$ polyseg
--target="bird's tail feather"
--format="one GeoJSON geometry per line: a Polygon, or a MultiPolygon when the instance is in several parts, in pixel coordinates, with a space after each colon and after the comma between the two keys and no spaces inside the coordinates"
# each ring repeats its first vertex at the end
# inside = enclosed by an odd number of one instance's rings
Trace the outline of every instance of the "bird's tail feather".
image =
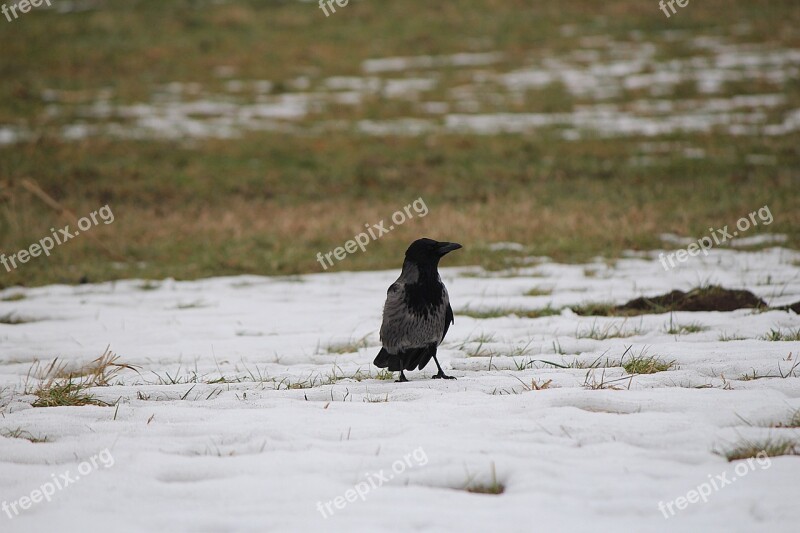
{"type": "Polygon", "coordinates": [[[414,348],[403,350],[395,354],[391,354],[383,347],[372,363],[379,368],[387,368],[392,371],[423,369],[427,364],[436,352],[436,346],[433,345],[420,348],[414,348]]]}
{"type": "Polygon", "coordinates": [[[379,368],[386,368],[389,364],[390,359],[392,356],[387,352],[385,348],[382,348],[379,353],[374,360],[373,364],[379,368]]]}
{"type": "Polygon", "coordinates": [[[417,362],[417,366],[421,371],[427,365],[431,358],[435,356],[437,351],[437,346],[434,344],[423,349],[417,362]]]}

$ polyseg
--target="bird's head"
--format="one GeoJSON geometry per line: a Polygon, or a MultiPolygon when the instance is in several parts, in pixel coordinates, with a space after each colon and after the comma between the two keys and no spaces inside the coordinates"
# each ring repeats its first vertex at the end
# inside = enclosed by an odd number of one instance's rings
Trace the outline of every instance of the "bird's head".
{"type": "Polygon", "coordinates": [[[452,251],[462,248],[462,245],[454,242],[441,242],[426,238],[415,240],[408,248],[405,255],[406,259],[419,264],[430,264],[434,265],[438,264],[440,258],[452,251]]]}

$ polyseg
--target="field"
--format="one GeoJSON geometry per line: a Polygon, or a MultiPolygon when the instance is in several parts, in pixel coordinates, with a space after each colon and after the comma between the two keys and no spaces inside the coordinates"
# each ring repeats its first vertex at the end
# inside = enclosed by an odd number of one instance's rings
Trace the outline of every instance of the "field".
{"type": "Polygon", "coordinates": [[[370,364],[380,346],[377,334],[384,289],[397,276],[393,271],[307,275],[290,279],[244,276],[152,283],[124,281],[74,287],[52,286],[3,293],[25,296],[0,305],[0,315],[12,308],[17,324],[1,325],[4,341],[0,380],[5,414],[0,425],[4,477],[0,501],[14,502],[57,475],[81,472],[79,463],[107,449],[104,460],[73,484],[10,520],[2,515],[3,531],[49,531],[56,522],[62,531],[300,531],[517,530],[526,523],[554,531],[611,531],[623,527],[637,531],[794,531],[800,401],[800,321],[795,313],[773,310],[650,313],[632,317],[578,316],[572,308],[691,288],[695,276],[730,286],[749,287],[772,308],[800,301],[800,253],[777,249],[756,252],[713,251],[707,259],[699,257],[693,271],[665,271],[657,258],[640,257],[578,265],[544,262],[501,274],[472,267],[442,270],[455,306],[455,323],[440,351],[442,363],[456,381],[431,380],[431,369],[408,373],[411,382],[402,384],[370,364]],[[705,500],[676,506],[692,489],[706,492],[705,500]],[[719,475],[726,480],[699,490],[719,475]],[[40,356],[59,355],[55,363],[40,356]]]}
{"type": "Polygon", "coordinates": [[[795,531],[800,439],[800,12],[795,0],[694,0],[667,18],[657,2],[466,0],[455,3],[350,1],[326,16],[313,1],[55,0],[9,21],[0,14],[0,411],[0,532],[267,531],[795,531]],[[454,381],[431,380],[431,366],[408,374],[410,384],[373,366],[386,289],[396,278],[409,242],[423,236],[464,244],[442,262],[456,321],[438,351],[454,381]],[[370,239],[352,253],[335,254],[360,234],[370,239]]]}
{"type": "Polygon", "coordinates": [[[336,267],[338,271],[397,267],[406,245],[420,234],[467,243],[459,264],[500,268],[515,258],[489,249],[491,242],[510,241],[524,244],[524,253],[574,261],[662,247],[662,233],[700,236],[768,204],[776,218],[769,231],[785,234],[791,246],[800,244],[799,192],[800,12],[793,2],[699,2],[668,19],[654,6],[630,2],[591,3],[466,1],[450,7],[412,0],[382,4],[356,1],[326,18],[315,5],[303,2],[144,2],[71,2],[71,12],[33,12],[2,27],[0,125],[0,240],[6,253],[26,247],[75,219],[61,214],[20,184],[27,177],[78,218],[108,204],[116,220],[92,229],[92,238],[74,239],[48,257],[5,272],[0,285],[174,277],[178,279],[249,273],[286,275],[322,271],[315,255],[335,248],[421,196],[430,210],[336,267]]]}

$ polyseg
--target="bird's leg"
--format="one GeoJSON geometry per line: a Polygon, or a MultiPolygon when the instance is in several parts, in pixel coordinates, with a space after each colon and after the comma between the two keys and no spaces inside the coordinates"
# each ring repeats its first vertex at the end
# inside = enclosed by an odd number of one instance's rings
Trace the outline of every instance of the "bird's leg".
{"type": "Polygon", "coordinates": [[[402,359],[401,358],[400,364],[400,368],[401,368],[400,372],[400,376],[398,380],[395,381],[397,382],[408,382],[408,381],[404,374],[404,367],[402,359]]]}
{"type": "Polygon", "coordinates": [[[440,365],[435,355],[433,355],[433,358],[437,366],[438,370],[438,374],[434,375],[432,379],[456,379],[455,377],[446,375],[440,365]]]}

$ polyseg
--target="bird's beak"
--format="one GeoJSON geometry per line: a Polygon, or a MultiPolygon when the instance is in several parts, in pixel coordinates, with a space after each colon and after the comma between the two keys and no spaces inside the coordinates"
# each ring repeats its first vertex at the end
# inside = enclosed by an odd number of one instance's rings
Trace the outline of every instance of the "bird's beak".
{"type": "Polygon", "coordinates": [[[458,243],[446,242],[439,243],[438,252],[441,257],[452,251],[462,248],[462,245],[458,243]]]}

